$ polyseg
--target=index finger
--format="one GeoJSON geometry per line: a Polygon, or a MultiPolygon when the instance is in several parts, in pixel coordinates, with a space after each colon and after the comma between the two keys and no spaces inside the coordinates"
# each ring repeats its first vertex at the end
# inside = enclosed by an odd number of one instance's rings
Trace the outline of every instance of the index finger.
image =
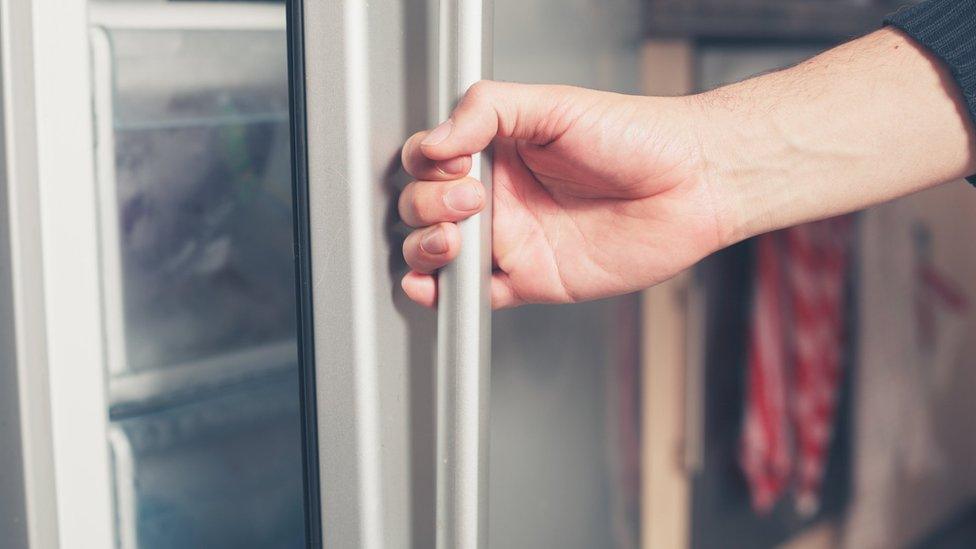
{"type": "Polygon", "coordinates": [[[471,167],[471,156],[461,156],[445,160],[435,161],[425,156],[421,150],[420,143],[430,132],[421,130],[410,137],[404,145],[401,152],[401,161],[405,170],[416,179],[431,181],[438,181],[458,179],[468,174],[471,167]]]}

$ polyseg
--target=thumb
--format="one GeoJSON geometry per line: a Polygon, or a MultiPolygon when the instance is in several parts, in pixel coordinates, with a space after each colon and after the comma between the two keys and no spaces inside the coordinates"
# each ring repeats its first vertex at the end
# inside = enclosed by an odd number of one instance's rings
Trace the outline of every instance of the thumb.
{"type": "Polygon", "coordinates": [[[431,131],[420,144],[423,155],[432,160],[444,160],[478,153],[487,147],[496,136],[512,138],[543,145],[555,139],[564,129],[553,113],[562,110],[555,107],[568,102],[575,89],[567,86],[549,86],[494,82],[495,81],[479,81],[468,89],[449,119],[431,131]]]}

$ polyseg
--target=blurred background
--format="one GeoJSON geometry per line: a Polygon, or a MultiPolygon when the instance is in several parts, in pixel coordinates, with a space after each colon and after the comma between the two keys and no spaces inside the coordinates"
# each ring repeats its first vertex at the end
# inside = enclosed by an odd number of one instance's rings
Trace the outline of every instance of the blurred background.
{"type": "MultiPolygon", "coordinates": [[[[490,540],[495,548],[947,548],[976,546],[976,358],[976,245],[976,193],[962,181],[852,216],[759,237],[718,253],[667,283],[638,294],[576,306],[530,307],[497,313],[493,321],[490,540]]],[[[183,2],[91,0],[91,49],[105,324],[115,528],[119,548],[298,547],[304,544],[297,357],[285,16],[281,4],[211,2],[220,27],[201,31],[183,2]]],[[[678,95],[698,92],[798,62],[847,39],[873,31],[903,2],[859,0],[495,0],[495,79],[569,84],[633,94],[678,95]]],[[[431,489],[433,468],[413,466],[417,490],[431,489]]],[[[403,0],[402,12],[423,18],[429,3],[403,0]]],[[[431,530],[416,529],[414,547],[432,547],[431,530]]]]}

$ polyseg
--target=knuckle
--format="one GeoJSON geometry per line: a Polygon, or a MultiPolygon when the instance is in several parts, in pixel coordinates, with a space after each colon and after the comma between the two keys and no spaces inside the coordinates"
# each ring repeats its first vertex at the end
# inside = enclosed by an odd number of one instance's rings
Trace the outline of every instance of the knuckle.
{"type": "Polygon", "coordinates": [[[472,85],[468,90],[465,95],[468,98],[474,103],[480,103],[488,101],[492,92],[494,82],[486,80],[480,80],[472,85]]]}
{"type": "Polygon", "coordinates": [[[417,246],[409,253],[405,252],[404,257],[407,264],[411,269],[424,274],[430,273],[438,267],[433,259],[429,257],[417,246]]]}

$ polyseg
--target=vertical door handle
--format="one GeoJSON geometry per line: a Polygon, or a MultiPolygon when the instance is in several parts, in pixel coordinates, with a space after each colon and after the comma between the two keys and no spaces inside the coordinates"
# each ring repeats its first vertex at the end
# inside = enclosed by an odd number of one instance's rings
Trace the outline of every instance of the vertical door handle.
{"type": "MultiPolygon", "coordinates": [[[[436,386],[437,458],[436,493],[436,545],[438,549],[487,549],[487,480],[490,342],[491,210],[490,198],[484,212],[460,223],[462,245],[460,253],[454,262],[440,271],[438,281],[438,336],[436,386]]],[[[458,100],[472,84],[491,75],[491,32],[492,0],[438,0],[437,28],[438,36],[438,88],[439,122],[447,118],[458,100]]],[[[485,186],[486,196],[491,197],[491,162],[488,153],[474,154],[471,171],[485,186]]]]}

